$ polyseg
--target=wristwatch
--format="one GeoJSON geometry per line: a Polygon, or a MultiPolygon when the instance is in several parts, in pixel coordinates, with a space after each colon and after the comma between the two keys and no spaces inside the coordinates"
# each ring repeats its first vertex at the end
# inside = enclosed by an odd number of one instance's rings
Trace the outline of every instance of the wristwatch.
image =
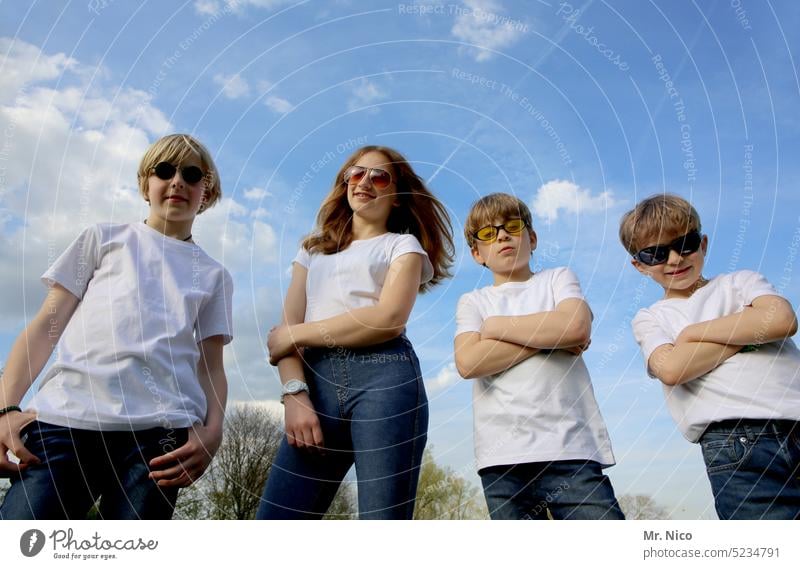
{"type": "Polygon", "coordinates": [[[293,395],[304,391],[307,393],[309,392],[309,388],[307,384],[301,380],[295,379],[291,379],[282,385],[282,391],[280,399],[281,404],[285,403],[284,402],[285,395],[293,395]]]}

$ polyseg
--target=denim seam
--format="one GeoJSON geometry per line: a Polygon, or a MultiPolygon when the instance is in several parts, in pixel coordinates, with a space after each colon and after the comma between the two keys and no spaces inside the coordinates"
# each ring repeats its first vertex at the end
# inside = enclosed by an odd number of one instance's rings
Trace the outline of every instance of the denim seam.
{"type": "MultiPolygon", "coordinates": [[[[731,463],[719,466],[712,467],[707,465],[706,470],[709,475],[736,469],[744,463],[751,455],[757,441],[752,441],[748,435],[747,439],[747,443],[743,443],[735,437],[731,436],[730,445],[735,447],[737,442],[742,445],[745,449],[741,459],[731,463]]],[[[710,450],[718,450],[717,447],[706,447],[710,450]]],[[[718,448],[721,449],[728,445],[721,445],[718,448]]]]}

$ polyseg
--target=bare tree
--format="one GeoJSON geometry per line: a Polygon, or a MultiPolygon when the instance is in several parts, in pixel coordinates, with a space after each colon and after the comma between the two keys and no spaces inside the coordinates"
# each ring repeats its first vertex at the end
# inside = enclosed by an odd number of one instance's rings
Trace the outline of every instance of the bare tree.
{"type": "MultiPolygon", "coordinates": [[[[234,519],[247,520],[255,517],[269,472],[285,433],[282,422],[264,409],[251,406],[237,406],[227,413],[224,430],[224,440],[210,468],[201,480],[181,492],[176,509],[176,518],[187,519],[234,519]]],[[[344,483],[340,488],[325,518],[330,519],[346,519],[354,517],[356,508],[353,489],[344,483]]]]}
{"type": "Polygon", "coordinates": [[[621,496],[618,500],[621,508],[627,519],[640,520],[658,520],[671,519],[667,510],[656,503],[652,497],[644,495],[626,495],[621,496]]]}

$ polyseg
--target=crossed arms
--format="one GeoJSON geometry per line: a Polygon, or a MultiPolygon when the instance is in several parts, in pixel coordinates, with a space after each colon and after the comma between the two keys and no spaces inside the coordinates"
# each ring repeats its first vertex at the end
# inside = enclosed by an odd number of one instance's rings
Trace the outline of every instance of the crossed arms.
{"type": "Polygon", "coordinates": [[[672,386],[688,382],[706,374],[749,345],[758,345],[783,340],[797,333],[797,318],[789,302],[781,297],[773,295],[765,295],[757,298],[740,312],[723,317],[690,325],[682,330],[674,344],[665,344],[653,350],[647,362],[650,372],[665,384],[672,386]]]}
{"type": "Polygon", "coordinates": [[[586,349],[590,341],[592,315],[588,305],[582,299],[570,298],[560,302],[553,311],[540,312],[522,316],[497,316],[488,318],[484,321],[481,332],[468,332],[460,334],[455,338],[455,361],[459,374],[466,379],[483,377],[501,372],[527,359],[542,350],[565,349],[577,355],[586,349]]]}

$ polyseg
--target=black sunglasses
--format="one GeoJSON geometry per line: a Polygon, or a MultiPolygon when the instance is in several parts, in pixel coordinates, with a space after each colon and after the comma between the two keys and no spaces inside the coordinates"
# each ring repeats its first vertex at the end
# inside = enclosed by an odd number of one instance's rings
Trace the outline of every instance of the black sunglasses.
{"type": "MultiPolygon", "coordinates": [[[[198,166],[187,166],[180,169],[182,179],[187,183],[192,185],[197,183],[204,178],[204,172],[198,166]]],[[[157,177],[162,180],[171,180],[174,176],[178,168],[174,165],[168,162],[160,162],[152,169],[157,177]]]]}
{"type": "Polygon", "coordinates": [[[693,231],[683,236],[679,237],[670,243],[666,244],[661,244],[645,248],[632,255],[635,259],[646,265],[651,266],[659,265],[667,262],[671,250],[676,252],[682,256],[694,253],[699,249],[702,241],[702,235],[697,231],[693,231]]]}

